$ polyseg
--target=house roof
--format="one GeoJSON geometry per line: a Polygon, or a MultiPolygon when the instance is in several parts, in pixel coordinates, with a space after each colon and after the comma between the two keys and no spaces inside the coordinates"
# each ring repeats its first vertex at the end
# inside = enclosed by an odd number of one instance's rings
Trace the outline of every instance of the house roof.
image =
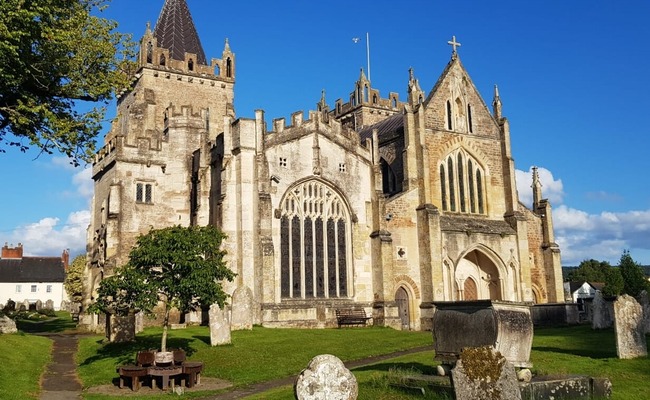
{"type": "Polygon", "coordinates": [[[21,259],[0,259],[0,282],[7,283],[40,282],[63,282],[65,279],[65,270],[63,260],[59,257],[24,257],[21,259]]]}
{"type": "Polygon", "coordinates": [[[602,290],[606,283],[598,282],[576,281],[570,281],[572,282],[568,282],[570,291],[572,293],[579,289],[581,287],[586,283],[593,287],[596,290],[602,290]]]}
{"type": "Polygon", "coordinates": [[[176,60],[185,61],[185,53],[194,53],[197,57],[197,63],[203,65],[207,65],[205,54],[188,7],[185,0],[166,0],[153,32],[154,36],[157,40],[157,46],[163,48],[168,49],[171,58],[176,60]]]}

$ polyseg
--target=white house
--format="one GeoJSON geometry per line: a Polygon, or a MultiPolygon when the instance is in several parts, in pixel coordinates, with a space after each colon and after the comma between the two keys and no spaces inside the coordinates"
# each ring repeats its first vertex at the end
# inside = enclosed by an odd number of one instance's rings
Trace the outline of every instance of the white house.
{"type": "Polygon", "coordinates": [[[68,299],[64,286],[65,276],[69,260],[69,253],[65,250],[61,257],[24,257],[22,243],[15,247],[10,247],[5,243],[0,259],[0,304],[4,306],[10,300],[14,301],[18,309],[22,303],[28,309],[35,309],[46,308],[49,300],[54,310],[59,310],[63,301],[68,299]]]}

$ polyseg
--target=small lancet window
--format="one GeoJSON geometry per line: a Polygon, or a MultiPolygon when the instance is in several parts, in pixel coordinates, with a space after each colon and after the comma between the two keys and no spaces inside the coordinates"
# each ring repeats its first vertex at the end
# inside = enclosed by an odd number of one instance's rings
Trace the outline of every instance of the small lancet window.
{"type": "Polygon", "coordinates": [[[397,108],[397,101],[395,97],[393,97],[392,100],[392,108],[397,108]]]}
{"type": "Polygon", "coordinates": [[[450,101],[447,101],[446,104],[447,124],[447,126],[448,130],[452,130],[453,127],[452,122],[452,110],[450,101]]]}
{"type": "Polygon", "coordinates": [[[466,212],[466,203],[465,192],[463,160],[462,153],[458,153],[457,171],[458,175],[458,185],[459,191],[460,211],[462,212],[466,212]]]}
{"type": "Polygon", "coordinates": [[[445,168],[443,163],[441,166],[440,164],[440,175],[441,193],[442,207],[443,211],[447,211],[447,200],[446,187],[446,183],[445,168]]]}
{"type": "Polygon", "coordinates": [[[467,106],[468,120],[468,129],[470,133],[473,133],[472,114],[472,110],[471,105],[468,104],[467,106]]]}
{"type": "Polygon", "coordinates": [[[146,62],[148,63],[152,63],[153,57],[153,47],[152,42],[149,41],[146,46],[146,62]]]}
{"type": "Polygon", "coordinates": [[[230,58],[227,58],[226,63],[226,76],[227,78],[231,78],[232,76],[232,62],[230,58]]]}
{"type": "Polygon", "coordinates": [[[373,94],[373,104],[377,104],[378,101],[377,96],[376,94],[373,94]]]}
{"type": "Polygon", "coordinates": [[[456,200],[454,183],[455,179],[454,178],[453,161],[452,157],[448,157],[448,169],[449,187],[450,211],[456,211],[456,200]]]}
{"type": "Polygon", "coordinates": [[[367,85],[364,86],[363,95],[363,102],[368,102],[369,98],[369,94],[368,92],[369,90],[367,85]]]}
{"type": "Polygon", "coordinates": [[[159,63],[161,66],[165,66],[166,64],[166,59],[164,54],[162,54],[160,55],[160,59],[159,63]]]}
{"type": "Polygon", "coordinates": [[[188,64],[188,69],[189,71],[193,71],[194,69],[194,63],[193,59],[189,59],[188,64]]]}

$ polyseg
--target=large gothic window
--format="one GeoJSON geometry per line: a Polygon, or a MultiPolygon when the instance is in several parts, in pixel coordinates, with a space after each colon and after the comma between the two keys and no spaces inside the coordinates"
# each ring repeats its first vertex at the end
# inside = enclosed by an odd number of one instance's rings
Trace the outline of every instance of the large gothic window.
{"type": "Polygon", "coordinates": [[[458,149],[440,162],[439,167],[441,202],[443,211],[448,211],[475,214],[485,214],[484,171],[478,162],[470,155],[462,149],[458,149]]]}
{"type": "Polygon", "coordinates": [[[281,232],[280,261],[280,286],[282,298],[332,298],[349,296],[351,252],[350,239],[350,214],[344,201],[332,188],[320,181],[312,180],[301,184],[289,190],[282,201],[280,227],[281,232]]]}

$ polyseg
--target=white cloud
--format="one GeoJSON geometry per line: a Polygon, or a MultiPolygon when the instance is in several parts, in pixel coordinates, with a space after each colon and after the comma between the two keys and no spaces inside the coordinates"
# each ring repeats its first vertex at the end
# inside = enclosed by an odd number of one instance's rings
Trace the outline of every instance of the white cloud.
{"type": "Polygon", "coordinates": [[[76,188],[76,193],[82,197],[87,199],[89,205],[92,198],[94,187],[94,182],[92,179],[92,168],[88,167],[76,172],[73,176],[72,181],[76,188]]]}
{"type": "Polygon", "coordinates": [[[72,256],[85,252],[86,238],[86,230],[90,220],[90,212],[86,210],[70,213],[65,223],[61,224],[59,218],[48,217],[44,218],[37,222],[17,227],[5,241],[15,245],[22,242],[25,255],[56,256],[60,254],[65,249],[69,249],[72,256]]]}
{"type": "Polygon", "coordinates": [[[635,249],[637,254],[646,254],[650,248],[650,210],[640,211],[614,212],[603,211],[599,214],[591,214],[562,205],[554,209],[553,217],[556,239],[562,252],[562,261],[564,265],[576,265],[585,259],[594,259],[608,261],[613,264],[617,263],[624,249],[630,250],[634,259],[644,264],[643,260],[635,256],[635,249]]]}
{"type": "MultiPolygon", "coordinates": [[[[548,199],[552,205],[557,205],[562,204],[564,196],[562,179],[554,179],[552,172],[545,168],[539,166],[538,171],[539,178],[542,185],[542,192],[543,198],[548,199]]],[[[532,181],[532,167],[527,171],[516,170],[515,172],[517,188],[520,201],[527,206],[531,208],[533,200],[532,181]]]]}

